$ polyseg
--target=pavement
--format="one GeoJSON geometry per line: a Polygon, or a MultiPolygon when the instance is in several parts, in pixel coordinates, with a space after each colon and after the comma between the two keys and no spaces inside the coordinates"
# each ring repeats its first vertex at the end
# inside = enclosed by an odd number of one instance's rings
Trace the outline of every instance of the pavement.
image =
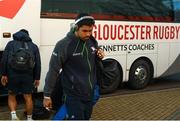
{"type": "MultiPolygon", "coordinates": [[[[133,94],[127,94],[115,96],[99,98],[101,99],[98,102],[94,107],[94,108],[91,120],[96,120],[180,120],[180,87],[178,88],[167,89],[155,91],[141,92],[133,94]]],[[[0,120],[9,120],[9,112],[3,112],[1,113],[0,114],[0,120]]],[[[21,120],[26,119],[23,115],[23,110],[18,108],[17,113],[21,120]]]]}
{"type": "Polygon", "coordinates": [[[111,97],[101,98],[94,108],[93,114],[92,116],[92,120],[180,120],[180,88],[175,88],[173,89],[169,89],[156,91],[146,92],[142,92],[140,93],[115,96],[111,97]]]}

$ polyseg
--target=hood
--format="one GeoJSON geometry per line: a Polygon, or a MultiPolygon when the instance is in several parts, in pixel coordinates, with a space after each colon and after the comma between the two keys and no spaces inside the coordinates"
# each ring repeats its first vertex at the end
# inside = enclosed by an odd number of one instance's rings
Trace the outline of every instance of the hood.
{"type": "Polygon", "coordinates": [[[32,41],[28,34],[24,33],[26,32],[19,31],[14,34],[13,35],[13,40],[22,41],[29,42],[27,41],[32,41]]]}
{"type": "Polygon", "coordinates": [[[79,38],[75,36],[74,31],[72,29],[67,33],[67,37],[71,38],[72,39],[79,40],[79,38]]]}

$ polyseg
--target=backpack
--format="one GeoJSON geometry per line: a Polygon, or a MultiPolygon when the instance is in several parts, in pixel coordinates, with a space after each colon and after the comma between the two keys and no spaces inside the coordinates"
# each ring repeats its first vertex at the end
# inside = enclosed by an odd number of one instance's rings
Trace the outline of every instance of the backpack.
{"type": "Polygon", "coordinates": [[[34,55],[33,53],[28,46],[27,42],[25,42],[21,41],[22,45],[22,47],[18,48],[16,46],[17,49],[14,48],[13,50],[14,50],[11,55],[10,58],[10,66],[13,70],[20,71],[24,71],[22,72],[26,71],[33,70],[34,66],[35,66],[34,55]]]}

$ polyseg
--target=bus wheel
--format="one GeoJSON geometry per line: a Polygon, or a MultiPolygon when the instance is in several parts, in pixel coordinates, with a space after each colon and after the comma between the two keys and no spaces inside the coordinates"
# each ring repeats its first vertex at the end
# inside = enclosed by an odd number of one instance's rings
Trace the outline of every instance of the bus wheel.
{"type": "Polygon", "coordinates": [[[114,91],[118,88],[120,83],[122,79],[121,76],[122,78],[122,72],[120,68],[119,64],[116,60],[112,59],[106,59],[102,61],[103,68],[100,85],[100,90],[101,94],[105,94],[110,93],[114,91]]]}
{"type": "Polygon", "coordinates": [[[150,67],[147,61],[143,60],[139,60],[133,64],[130,70],[128,85],[129,88],[134,89],[141,89],[145,87],[146,87],[149,82],[151,78],[151,74],[150,67]]]}

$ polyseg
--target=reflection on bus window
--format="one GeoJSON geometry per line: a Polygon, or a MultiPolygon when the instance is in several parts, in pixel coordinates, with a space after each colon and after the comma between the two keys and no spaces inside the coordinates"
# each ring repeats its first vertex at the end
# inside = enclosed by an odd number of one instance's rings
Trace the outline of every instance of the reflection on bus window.
{"type": "Polygon", "coordinates": [[[180,0],[173,0],[174,12],[175,10],[174,14],[176,23],[177,22],[180,22],[180,0]]]}
{"type": "Polygon", "coordinates": [[[75,17],[78,13],[83,12],[88,13],[95,17],[95,19],[106,20],[116,20],[137,21],[154,21],[167,22],[174,21],[174,7],[179,7],[174,3],[179,3],[179,0],[128,0],[42,0],[41,15],[42,18],[65,18],[70,19],[75,17]]]}

